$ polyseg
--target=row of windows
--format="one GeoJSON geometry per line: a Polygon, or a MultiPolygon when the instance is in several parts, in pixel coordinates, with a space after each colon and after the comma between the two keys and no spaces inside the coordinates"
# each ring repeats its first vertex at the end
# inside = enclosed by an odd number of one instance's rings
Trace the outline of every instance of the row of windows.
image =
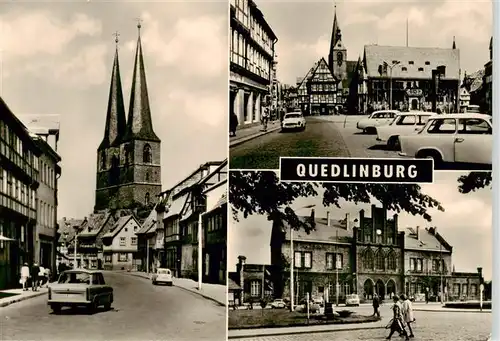
{"type": "MultiPolygon", "coordinates": [[[[410,258],[409,261],[409,269],[410,271],[419,272],[424,272],[424,259],[422,258],[410,258]]],[[[446,273],[446,265],[444,260],[440,259],[433,259],[432,262],[432,272],[439,272],[446,273]]]]}
{"type": "Polygon", "coordinates": [[[311,91],[337,91],[337,88],[335,84],[327,83],[323,84],[319,83],[314,83],[312,84],[311,85],[311,91]]]}
{"type": "MultiPolygon", "coordinates": [[[[127,242],[127,237],[120,237],[119,246],[127,246],[126,240],[127,242]]],[[[137,237],[130,237],[130,245],[134,246],[137,245],[137,237]]]]}
{"type": "Polygon", "coordinates": [[[42,225],[51,227],[54,226],[55,222],[55,220],[54,222],[55,216],[56,208],[53,206],[40,200],[39,203],[39,207],[38,220],[42,225]]]}
{"type": "Polygon", "coordinates": [[[226,229],[225,228],[223,216],[222,214],[217,214],[207,218],[206,223],[206,228],[208,232],[214,231],[226,229]]]}
{"type": "MultiPolygon", "coordinates": [[[[376,244],[380,244],[393,245],[394,243],[394,239],[392,235],[390,234],[386,236],[385,237],[385,244],[384,241],[384,236],[381,234],[375,236],[375,242],[376,244]]],[[[373,237],[373,228],[369,228],[364,231],[364,232],[363,236],[359,235],[359,237],[360,241],[362,237],[364,238],[364,242],[367,243],[373,243],[374,238],[373,237]]]]}
{"type": "Polygon", "coordinates": [[[271,67],[271,62],[252,46],[248,44],[244,36],[233,29],[231,43],[231,62],[235,63],[257,75],[266,79],[269,79],[271,67]]]}
{"type": "Polygon", "coordinates": [[[364,254],[363,259],[363,268],[369,270],[385,270],[396,271],[397,267],[396,255],[395,255],[394,251],[390,251],[386,256],[383,251],[378,251],[375,255],[372,250],[368,249],[364,254]]]}
{"type": "Polygon", "coordinates": [[[55,188],[56,186],[55,171],[47,164],[41,160],[40,161],[40,181],[44,183],[51,188],[55,188]]]}
{"type": "MultiPolygon", "coordinates": [[[[455,295],[465,296],[469,295],[468,290],[468,285],[465,283],[461,284],[457,283],[453,283],[452,293],[455,295]]],[[[470,287],[470,295],[474,296],[477,295],[477,285],[475,284],[471,284],[470,287]]]]}
{"type": "MultiPolygon", "coordinates": [[[[118,253],[118,262],[127,262],[129,259],[129,254],[127,253],[118,253]]],[[[107,254],[105,255],[104,256],[104,262],[107,263],[112,263],[112,256],[111,254],[107,254]]]]}
{"type": "Polygon", "coordinates": [[[336,101],[336,95],[334,94],[312,94],[311,97],[311,102],[314,103],[335,103],[336,101]]]}
{"type": "MultiPolygon", "coordinates": [[[[152,149],[149,144],[145,144],[143,148],[142,159],[143,164],[152,164],[152,149]]],[[[100,170],[105,170],[108,168],[107,155],[106,151],[102,150],[100,157],[100,170]]],[[[131,154],[130,145],[126,145],[124,149],[124,165],[129,165],[130,163],[131,154]]],[[[110,168],[118,168],[120,165],[120,159],[118,155],[113,155],[111,159],[110,168]]]]}
{"type": "Polygon", "coordinates": [[[0,153],[4,155],[13,162],[20,167],[27,171],[26,168],[31,168],[38,169],[38,158],[29,150],[24,146],[22,141],[10,128],[5,122],[0,120],[0,153]]]}
{"type": "Polygon", "coordinates": [[[36,209],[36,195],[35,190],[31,189],[29,186],[17,179],[15,177],[12,173],[4,169],[0,168],[0,194],[4,194],[5,196],[15,200],[16,201],[27,208],[36,209]]]}

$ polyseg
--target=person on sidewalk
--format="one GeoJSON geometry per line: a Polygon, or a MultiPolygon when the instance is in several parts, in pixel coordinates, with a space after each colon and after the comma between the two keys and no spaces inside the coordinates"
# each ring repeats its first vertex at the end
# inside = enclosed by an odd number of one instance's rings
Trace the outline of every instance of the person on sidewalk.
{"type": "Polygon", "coordinates": [[[30,276],[30,270],[27,263],[23,263],[25,264],[21,267],[20,276],[20,283],[22,284],[23,290],[23,291],[27,291],[28,289],[28,280],[30,276]]]}
{"type": "Polygon", "coordinates": [[[233,112],[230,116],[230,136],[235,137],[236,135],[236,131],[238,124],[238,119],[235,113],[233,112]]]}
{"type": "Polygon", "coordinates": [[[39,277],[40,268],[37,263],[34,263],[31,269],[32,279],[32,291],[38,291],[39,277]]]}
{"type": "Polygon", "coordinates": [[[39,266],[39,285],[41,289],[45,283],[45,269],[41,263],[39,266]]]}
{"type": "Polygon", "coordinates": [[[407,341],[409,340],[409,336],[405,329],[404,321],[402,311],[402,306],[397,295],[394,295],[393,299],[394,303],[392,307],[393,313],[393,317],[389,324],[390,332],[389,336],[385,339],[390,340],[392,336],[395,332],[398,332],[400,336],[404,336],[407,341]]]}
{"type": "Polygon", "coordinates": [[[402,307],[402,311],[404,319],[409,331],[409,337],[412,338],[414,337],[413,331],[411,325],[415,320],[413,312],[413,309],[412,304],[408,297],[405,297],[407,296],[403,294],[401,295],[402,307]]]}
{"type": "Polygon", "coordinates": [[[51,270],[49,268],[45,268],[44,272],[44,276],[46,281],[46,287],[48,287],[48,285],[51,281],[51,270]]]}
{"type": "Polygon", "coordinates": [[[372,302],[373,310],[373,315],[371,316],[377,316],[379,319],[380,317],[380,312],[379,308],[380,306],[380,302],[379,298],[377,294],[375,294],[374,293],[372,302]]]}
{"type": "Polygon", "coordinates": [[[261,119],[262,119],[263,131],[266,132],[267,130],[267,126],[269,119],[269,109],[268,107],[264,107],[261,119]]]}

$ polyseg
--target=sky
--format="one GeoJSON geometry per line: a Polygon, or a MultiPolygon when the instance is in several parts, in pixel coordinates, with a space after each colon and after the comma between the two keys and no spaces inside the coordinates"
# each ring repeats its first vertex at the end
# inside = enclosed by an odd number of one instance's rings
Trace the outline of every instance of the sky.
{"type": "MultiPolygon", "coordinates": [[[[492,34],[492,3],[488,0],[438,0],[434,1],[376,0],[346,0],[337,2],[337,16],[342,35],[342,41],[347,50],[347,59],[356,61],[363,53],[363,46],[369,44],[406,46],[406,22],[408,17],[408,46],[452,48],[453,36],[460,51],[460,61],[463,75],[464,69],[469,74],[482,68],[489,59],[489,41],[492,34]]],[[[327,60],[333,23],[334,1],[317,1],[255,0],[278,39],[276,49],[278,65],[277,76],[280,81],[286,84],[295,85],[297,77],[303,77],[316,61],[323,57],[327,60]]]]}
{"type": "Polygon", "coordinates": [[[227,156],[227,88],[228,78],[227,45],[228,7],[226,2],[158,2],[76,2],[0,2],[0,48],[3,52],[0,94],[15,115],[40,115],[44,119],[59,120],[61,132],[58,151],[62,158],[62,175],[59,182],[59,201],[58,216],[82,218],[92,212],[95,198],[96,149],[103,139],[112,66],[115,49],[114,32],[119,31],[119,56],[126,115],[128,111],[134,57],[137,38],[137,17],[142,19],[141,36],[154,131],[161,138],[162,188],[168,189],[208,160],[224,160],[227,156]]]}
{"type": "MultiPolygon", "coordinates": [[[[429,195],[439,201],[446,211],[442,212],[433,209],[428,211],[432,217],[431,224],[420,217],[401,212],[398,218],[400,231],[408,227],[423,227],[436,226],[438,231],[448,242],[453,248],[452,261],[455,266],[456,271],[477,272],[477,267],[482,266],[485,279],[490,280],[492,275],[492,191],[488,187],[471,193],[465,194],[459,194],[457,180],[461,173],[457,172],[436,172],[434,184],[421,184],[422,192],[429,195]]],[[[237,222],[230,218],[228,242],[228,259],[229,271],[235,271],[238,255],[246,255],[248,264],[270,264],[270,242],[271,224],[265,216],[253,215],[245,219],[240,215],[237,222]]],[[[333,206],[326,208],[322,205],[322,196],[315,197],[298,199],[291,206],[300,215],[309,215],[309,209],[299,210],[305,206],[315,204],[315,217],[326,217],[326,212],[330,211],[332,219],[344,219],[347,212],[353,219],[359,217],[359,212],[362,208],[369,212],[370,204],[357,205],[343,201],[340,209],[333,206]]],[[[373,201],[377,206],[381,207],[380,203],[373,201]]],[[[388,212],[391,217],[396,212],[388,212]]]]}

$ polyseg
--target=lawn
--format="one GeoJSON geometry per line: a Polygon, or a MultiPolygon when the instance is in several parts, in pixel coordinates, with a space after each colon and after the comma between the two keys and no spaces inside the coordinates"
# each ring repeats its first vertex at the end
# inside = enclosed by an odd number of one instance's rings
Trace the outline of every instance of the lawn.
{"type": "Polygon", "coordinates": [[[283,309],[260,309],[256,310],[229,310],[228,323],[228,329],[235,329],[266,328],[297,326],[329,324],[343,324],[360,323],[375,322],[379,320],[376,317],[353,314],[348,317],[337,317],[332,320],[325,319],[323,315],[311,315],[309,321],[307,319],[307,314],[298,312],[293,312],[283,309]]]}

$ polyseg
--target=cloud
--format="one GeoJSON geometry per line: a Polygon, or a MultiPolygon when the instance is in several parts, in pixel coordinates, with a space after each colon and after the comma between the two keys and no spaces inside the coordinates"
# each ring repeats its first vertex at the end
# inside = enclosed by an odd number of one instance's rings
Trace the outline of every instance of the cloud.
{"type": "MultiPolygon", "coordinates": [[[[204,16],[200,16],[193,18],[179,18],[175,24],[170,35],[166,35],[161,29],[161,21],[152,19],[150,13],[144,13],[143,17],[148,19],[148,24],[145,28],[141,38],[144,44],[148,46],[148,53],[155,61],[158,66],[174,66],[178,68],[180,72],[187,76],[191,75],[195,75],[203,77],[216,77],[227,72],[227,43],[226,20],[222,17],[204,16]]],[[[135,48],[135,42],[128,42],[127,47],[131,49],[135,48]]]]}
{"type": "Polygon", "coordinates": [[[392,30],[399,27],[402,27],[406,20],[413,26],[422,27],[427,24],[427,17],[425,11],[421,9],[414,7],[409,8],[397,7],[390,12],[379,20],[377,25],[379,29],[384,30],[392,30]]]}

